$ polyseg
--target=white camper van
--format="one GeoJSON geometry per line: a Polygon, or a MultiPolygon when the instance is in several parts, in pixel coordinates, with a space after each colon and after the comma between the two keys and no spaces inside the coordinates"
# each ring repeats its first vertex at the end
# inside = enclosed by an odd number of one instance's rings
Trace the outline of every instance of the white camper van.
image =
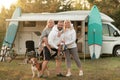
{"type": "MultiPolygon", "coordinates": [[[[87,41],[87,18],[90,11],[83,11],[79,10],[77,11],[70,11],[55,13],[22,13],[21,16],[15,19],[6,19],[6,21],[18,21],[19,23],[19,27],[16,38],[14,42],[16,51],[20,54],[25,53],[25,41],[30,40],[35,40],[33,41],[37,44],[35,45],[37,48],[39,40],[39,35],[36,34],[40,32],[41,32],[45,26],[48,19],[52,19],[56,21],[61,20],[67,20],[65,19],[71,20],[76,30],[77,34],[77,39],[79,51],[82,53],[89,53],[87,41]]],[[[114,22],[114,20],[108,16],[102,13],[101,14],[103,26],[103,39],[102,52],[100,53],[114,54],[112,55],[116,56],[120,55],[120,31],[110,22],[114,22]]]]}
{"type": "Polygon", "coordinates": [[[109,22],[103,22],[103,42],[102,49],[102,53],[113,54],[115,56],[119,56],[120,54],[120,31],[113,25],[109,22]]]}

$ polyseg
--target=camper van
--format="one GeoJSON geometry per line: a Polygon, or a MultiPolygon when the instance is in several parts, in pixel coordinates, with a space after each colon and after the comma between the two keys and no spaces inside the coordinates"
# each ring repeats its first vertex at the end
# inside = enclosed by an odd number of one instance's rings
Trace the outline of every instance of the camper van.
{"type": "MultiPolygon", "coordinates": [[[[89,51],[87,41],[87,24],[88,16],[90,11],[84,11],[79,10],[75,11],[69,11],[54,13],[21,13],[21,16],[11,19],[6,19],[7,23],[16,21],[19,22],[19,28],[18,28],[14,42],[15,46],[14,49],[20,54],[24,54],[26,49],[25,44],[25,42],[29,40],[33,40],[35,43],[35,47],[38,47],[39,39],[40,35],[42,31],[46,25],[46,23],[48,19],[53,19],[56,23],[59,20],[71,20],[73,25],[76,30],[77,35],[77,39],[78,49],[80,53],[90,54],[89,53],[89,51]]],[[[103,41],[102,50],[101,54],[105,53],[108,54],[113,54],[115,56],[119,56],[120,54],[120,31],[111,23],[115,21],[114,20],[108,16],[103,13],[99,13],[101,14],[103,29],[103,41]]]]}
{"type": "Polygon", "coordinates": [[[103,22],[103,42],[102,49],[102,53],[113,54],[115,56],[119,56],[120,54],[120,31],[113,25],[109,22],[103,22]]]}

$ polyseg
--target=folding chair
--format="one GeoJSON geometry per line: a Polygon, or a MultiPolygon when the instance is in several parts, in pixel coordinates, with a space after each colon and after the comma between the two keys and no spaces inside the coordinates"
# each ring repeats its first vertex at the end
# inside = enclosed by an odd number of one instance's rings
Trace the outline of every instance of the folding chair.
{"type": "Polygon", "coordinates": [[[33,42],[33,40],[29,40],[25,42],[26,47],[25,58],[28,60],[33,57],[37,57],[36,54],[37,54],[35,50],[34,40],[33,42]]]}

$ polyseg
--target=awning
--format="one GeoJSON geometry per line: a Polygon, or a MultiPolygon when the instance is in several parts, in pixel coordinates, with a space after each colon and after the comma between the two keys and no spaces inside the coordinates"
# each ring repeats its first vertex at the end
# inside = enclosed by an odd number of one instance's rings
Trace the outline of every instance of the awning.
{"type": "MultiPolygon", "coordinates": [[[[14,19],[6,19],[6,21],[47,21],[48,19],[52,19],[56,21],[60,20],[64,20],[79,21],[85,21],[86,20],[88,15],[90,11],[83,11],[77,10],[79,11],[68,11],[64,12],[52,13],[22,13],[22,15],[21,16],[14,19]]],[[[114,20],[108,16],[102,13],[101,12],[102,21],[107,22],[114,22],[114,20]]]]}

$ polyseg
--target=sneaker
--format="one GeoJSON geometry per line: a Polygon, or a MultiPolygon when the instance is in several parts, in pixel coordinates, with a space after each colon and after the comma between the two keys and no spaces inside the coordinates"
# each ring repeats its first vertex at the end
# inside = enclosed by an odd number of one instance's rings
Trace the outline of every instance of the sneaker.
{"type": "Polygon", "coordinates": [[[79,76],[83,76],[83,71],[81,70],[80,69],[79,76]]]}
{"type": "Polygon", "coordinates": [[[72,74],[71,73],[67,73],[66,76],[66,77],[70,77],[72,74]]]}
{"type": "Polygon", "coordinates": [[[67,77],[63,75],[64,74],[59,73],[58,75],[57,73],[57,77],[67,77]]]}

